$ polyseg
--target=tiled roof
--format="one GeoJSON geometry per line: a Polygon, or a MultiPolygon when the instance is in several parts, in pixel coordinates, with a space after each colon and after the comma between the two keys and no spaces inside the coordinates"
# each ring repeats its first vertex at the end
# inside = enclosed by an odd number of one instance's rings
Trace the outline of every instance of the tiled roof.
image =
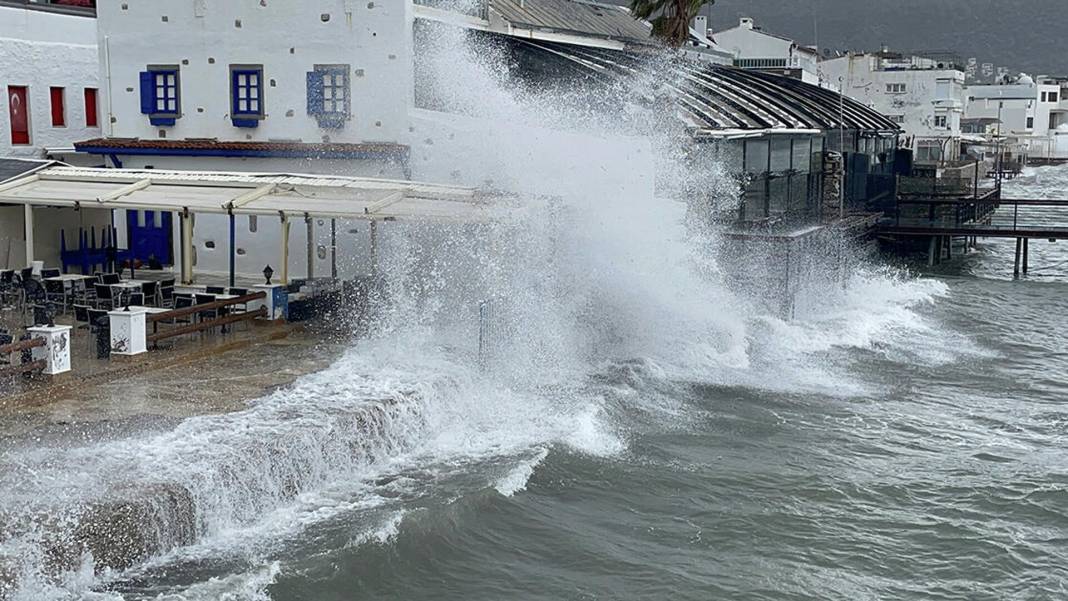
{"type": "Polygon", "coordinates": [[[125,154],[132,153],[141,154],[180,155],[187,154],[211,156],[269,156],[323,158],[406,158],[409,150],[408,146],[391,143],[323,143],[224,141],[205,139],[149,140],[133,138],[98,138],[74,143],[75,150],[97,154],[125,154]]]}
{"type": "Polygon", "coordinates": [[[490,0],[490,8],[515,27],[576,33],[641,43],[651,43],[651,27],[645,22],[637,20],[625,8],[584,0],[490,0]]]}

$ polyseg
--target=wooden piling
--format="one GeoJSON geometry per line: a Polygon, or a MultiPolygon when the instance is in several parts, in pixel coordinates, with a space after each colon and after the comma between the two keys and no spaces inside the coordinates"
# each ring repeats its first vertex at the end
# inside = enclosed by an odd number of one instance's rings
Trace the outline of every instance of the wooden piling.
{"type": "Polygon", "coordinates": [[[1016,242],[1014,264],[1014,277],[1018,278],[1020,274],[1021,261],[1022,247],[1022,238],[1017,237],[1016,242]]]}
{"type": "Polygon", "coordinates": [[[1029,252],[1029,238],[1023,238],[1023,248],[1022,271],[1025,276],[1028,272],[1028,268],[1029,262],[1028,258],[1029,252]]]}

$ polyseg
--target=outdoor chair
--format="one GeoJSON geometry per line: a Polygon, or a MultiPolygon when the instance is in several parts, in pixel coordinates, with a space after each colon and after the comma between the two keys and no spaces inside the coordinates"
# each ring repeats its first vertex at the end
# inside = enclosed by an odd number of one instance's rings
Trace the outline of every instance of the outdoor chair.
{"type": "Polygon", "coordinates": [[[93,349],[93,341],[100,332],[106,328],[102,324],[108,322],[108,315],[106,310],[99,310],[90,308],[88,312],[89,334],[90,332],[89,341],[90,349],[93,349]]]}
{"type": "Polygon", "coordinates": [[[33,278],[33,267],[26,267],[28,268],[21,269],[19,273],[22,280],[24,282],[33,278]]]}
{"type": "Polygon", "coordinates": [[[114,309],[115,305],[115,299],[112,288],[108,285],[98,283],[93,285],[96,300],[95,305],[97,309],[104,307],[108,309],[114,309]]]}
{"type": "MultiPolygon", "coordinates": [[[[194,302],[192,298],[187,296],[174,296],[174,309],[179,309],[188,308],[194,306],[194,302]]],[[[194,322],[194,315],[192,314],[182,316],[172,317],[169,323],[173,325],[183,324],[190,325],[194,322]]]]}
{"type": "MultiPolygon", "coordinates": [[[[92,311],[91,307],[84,305],[74,304],[73,308],[75,324],[75,330],[83,330],[91,331],[90,311],[92,311]]],[[[91,338],[89,336],[90,348],[92,343],[91,338]]]]}
{"type": "MultiPolygon", "coordinates": [[[[2,332],[4,333],[0,333],[0,346],[4,346],[13,343],[14,339],[12,335],[6,332],[2,332]]],[[[0,355],[0,365],[6,365],[10,363],[10,354],[6,353],[0,355]]]]}
{"type": "Polygon", "coordinates": [[[217,295],[225,293],[225,288],[218,286],[206,286],[206,294],[217,295]]]}
{"type": "Polygon", "coordinates": [[[87,285],[90,280],[81,279],[71,281],[71,291],[70,295],[72,299],[72,304],[76,303],[84,305],[95,305],[95,291],[87,285]]]}
{"type": "MultiPolygon", "coordinates": [[[[217,307],[212,309],[207,309],[196,312],[198,319],[202,322],[210,320],[218,319],[220,315],[220,311],[217,307]]],[[[194,297],[196,306],[215,302],[215,296],[208,294],[195,294],[194,297]]],[[[214,334],[214,327],[209,330],[214,334]]]]}
{"type": "Polygon", "coordinates": [[[158,306],[159,297],[158,290],[158,282],[151,281],[153,282],[147,282],[142,285],[141,293],[143,294],[143,302],[137,304],[146,305],[158,306]]]}
{"type": "Polygon", "coordinates": [[[42,279],[54,277],[57,277],[61,275],[61,269],[49,268],[51,269],[42,269],[41,274],[42,279]]]}
{"type": "Polygon", "coordinates": [[[161,287],[157,289],[156,307],[157,306],[165,308],[170,308],[174,307],[174,287],[161,287]]]}
{"type": "Polygon", "coordinates": [[[56,281],[44,280],[43,282],[45,293],[45,300],[52,302],[59,302],[61,306],[61,310],[65,313],[67,304],[67,291],[63,281],[56,281]]]}
{"type": "Polygon", "coordinates": [[[139,292],[135,292],[130,294],[129,295],[127,305],[134,306],[145,306],[146,294],[139,292]]]}
{"type": "Polygon", "coordinates": [[[102,283],[109,285],[118,284],[122,282],[120,275],[116,273],[105,273],[102,277],[102,283]]]}

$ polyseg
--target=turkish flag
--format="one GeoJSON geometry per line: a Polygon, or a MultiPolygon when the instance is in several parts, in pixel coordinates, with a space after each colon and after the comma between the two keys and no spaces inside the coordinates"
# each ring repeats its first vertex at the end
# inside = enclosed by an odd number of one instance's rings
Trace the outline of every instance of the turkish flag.
{"type": "Polygon", "coordinates": [[[23,86],[11,86],[8,88],[9,94],[9,110],[11,126],[12,130],[11,137],[12,144],[29,144],[30,140],[29,136],[28,113],[29,108],[28,101],[27,88],[23,86]]]}

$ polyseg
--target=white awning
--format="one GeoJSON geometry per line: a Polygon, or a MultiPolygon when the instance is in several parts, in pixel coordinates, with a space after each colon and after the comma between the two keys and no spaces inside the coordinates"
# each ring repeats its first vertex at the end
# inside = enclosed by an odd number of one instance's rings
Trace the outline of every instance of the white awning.
{"type": "Polygon", "coordinates": [[[112,169],[53,166],[0,185],[0,203],[65,207],[154,210],[179,212],[254,215],[279,215],[384,220],[477,222],[491,220],[494,206],[489,196],[472,188],[405,181],[307,174],[270,174],[200,171],[112,169]]]}

